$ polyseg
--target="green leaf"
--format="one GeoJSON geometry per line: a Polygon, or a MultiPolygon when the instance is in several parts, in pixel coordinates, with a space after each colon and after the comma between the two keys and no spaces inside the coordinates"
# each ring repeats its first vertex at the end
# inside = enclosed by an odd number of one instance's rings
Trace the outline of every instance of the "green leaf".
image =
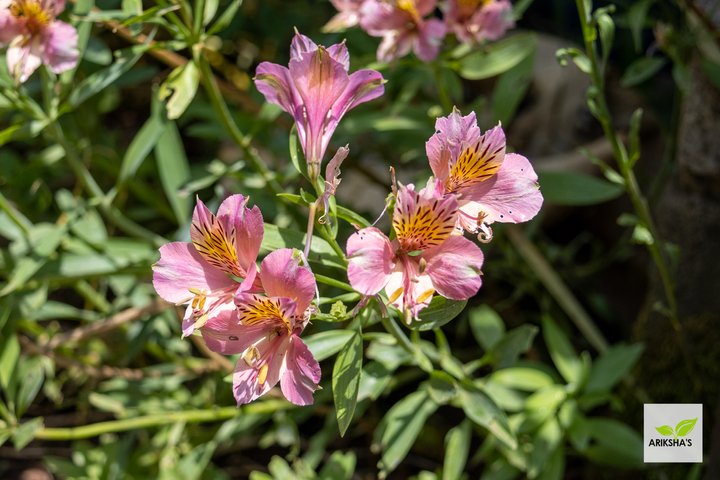
{"type": "Polygon", "coordinates": [[[384,393],[387,386],[392,379],[392,371],[388,369],[385,365],[377,361],[371,361],[365,365],[362,371],[360,381],[358,397],[358,402],[368,398],[372,400],[376,400],[384,393]]]}
{"type": "Polygon", "coordinates": [[[633,429],[621,422],[605,418],[592,418],[587,420],[589,430],[596,443],[589,446],[584,453],[591,460],[598,463],[627,468],[641,468],[643,464],[643,438],[633,429]]]}
{"type": "Polygon", "coordinates": [[[563,205],[578,206],[599,204],[618,197],[625,191],[621,186],[589,175],[579,173],[560,171],[539,171],[538,176],[544,198],[548,203],[563,205]]]}
{"type": "Polygon", "coordinates": [[[242,0],[232,0],[232,2],[227,6],[217,20],[207,32],[208,35],[213,35],[223,30],[231,23],[235,16],[238,10],[242,3],[242,0]]]}
{"type": "Polygon", "coordinates": [[[435,295],[427,308],[420,311],[419,316],[419,320],[412,322],[409,327],[411,330],[426,331],[441,327],[459,315],[463,310],[467,304],[467,300],[460,301],[447,299],[443,296],[435,295]]]}
{"type": "Polygon", "coordinates": [[[543,329],[543,335],[551,357],[555,366],[568,383],[577,383],[580,379],[582,366],[579,358],[567,337],[549,316],[544,316],[542,321],[543,329]]]}
{"type": "Polygon", "coordinates": [[[541,427],[532,440],[532,451],[528,463],[528,469],[527,474],[530,479],[535,478],[543,471],[550,460],[551,455],[554,453],[562,440],[562,431],[556,418],[549,418],[541,427]]]}
{"type": "Polygon", "coordinates": [[[443,371],[431,371],[430,378],[426,384],[428,393],[433,400],[439,405],[447,404],[456,396],[457,391],[453,377],[443,371]]]}
{"type": "Polygon", "coordinates": [[[493,115],[493,119],[503,124],[509,124],[514,116],[530,85],[532,77],[535,60],[535,51],[515,66],[501,75],[496,82],[493,92],[491,103],[493,115]]]}
{"type": "Polygon", "coordinates": [[[675,435],[678,437],[683,437],[688,435],[694,428],[698,419],[694,418],[695,419],[689,419],[683,420],[678,423],[675,428],[675,435]]]}
{"type": "Polygon", "coordinates": [[[203,26],[207,26],[214,18],[217,13],[218,8],[219,4],[219,0],[205,0],[204,9],[202,19],[203,17],[203,26]]]}
{"type": "Polygon", "coordinates": [[[565,453],[563,445],[561,443],[550,456],[548,460],[542,468],[540,476],[537,478],[540,480],[561,480],[565,478],[564,472],[565,468],[565,453]]]}
{"type": "Polygon", "coordinates": [[[308,178],[307,169],[307,165],[305,161],[301,161],[299,153],[297,128],[294,124],[290,131],[289,136],[289,141],[288,143],[291,162],[295,168],[297,172],[306,178],[308,178]]]}
{"type": "Polygon", "coordinates": [[[472,430],[471,422],[465,420],[457,426],[449,430],[445,438],[445,453],[442,472],[442,480],[460,480],[467,462],[470,446],[472,430]]]}
{"type": "Polygon", "coordinates": [[[47,126],[48,122],[44,120],[32,120],[30,121],[24,121],[18,124],[12,125],[0,131],[0,146],[4,145],[10,141],[27,140],[33,139],[47,126]]]}
{"type": "Polygon", "coordinates": [[[598,14],[596,18],[602,49],[603,64],[606,64],[613,44],[615,30],[615,26],[611,16],[604,12],[598,14]]]}
{"type": "Polygon", "coordinates": [[[386,472],[392,472],[407,455],[428,418],[437,410],[437,404],[433,402],[426,391],[422,390],[412,393],[391,407],[383,418],[375,431],[374,442],[381,453],[380,467],[386,472]]]}
{"type": "Polygon", "coordinates": [[[346,221],[352,225],[356,225],[361,228],[365,228],[371,226],[371,223],[359,214],[348,208],[338,205],[337,206],[337,216],[342,219],[346,221]]]}
{"type": "Polygon", "coordinates": [[[38,417],[23,423],[13,432],[12,439],[16,450],[20,450],[33,440],[37,431],[43,427],[43,417],[38,417]]]}
{"type": "Polygon", "coordinates": [[[180,226],[185,225],[188,220],[192,206],[191,197],[179,193],[182,186],[190,180],[191,176],[189,164],[178,128],[174,122],[167,122],[155,146],[155,154],[159,176],[164,191],[180,226]]]}
{"type": "Polygon", "coordinates": [[[519,355],[525,352],[530,348],[539,328],[532,325],[522,325],[509,331],[504,337],[493,346],[490,352],[492,363],[498,368],[504,368],[514,365],[519,355]]]}
{"type": "Polygon", "coordinates": [[[118,184],[124,183],[135,174],[137,170],[148,155],[153,149],[165,131],[167,123],[159,111],[155,110],[138,132],[128,147],[123,158],[118,179],[118,184]]]}
{"type": "Polygon", "coordinates": [[[19,419],[25,412],[37,395],[44,382],[45,375],[42,358],[38,357],[33,358],[23,358],[18,366],[18,378],[23,379],[19,383],[19,387],[16,396],[16,415],[19,419]]]}
{"type": "Polygon", "coordinates": [[[160,100],[168,99],[166,104],[167,118],[171,120],[177,119],[183,114],[194,98],[199,85],[200,73],[197,67],[193,61],[188,61],[187,63],[174,69],[160,87],[158,93],[160,100]]]}
{"type": "Polygon", "coordinates": [[[628,66],[620,81],[621,85],[626,88],[638,85],[649,79],[658,72],[667,64],[667,59],[663,57],[641,57],[628,66]]]}
{"type": "Polygon", "coordinates": [[[332,384],[334,401],[340,436],[344,435],[351,422],[356,407],[359,388],[359,383],[363,359],[363,341],[360,332],[355,332],[351,339],[347,342],[336,358],[333,371],[332,384]]]}
{"type": "Polygon", "coordinates": [[[331,455],[323,467],[318,474],[317,480],[350,480],[353,476],[356,464],[356,455],[352,452],[346,452],[335,451],[331,455]]]}
{"type": "Polygon", "coordinates": [[[469,80],[479,80],[493,77],[509,70],[534,53],[538,41],[534,34],[526,33],[521,33],[503,39],[488,45],[484,48],[476,50],[459,60],[459,76],[469,80]]]}
{"type": "Polygon", "coordinates": [[[655,0],[640,0],[632,3],[626,14],[627,23],[632,35],[635,52],[640,52],[642,48],[642,31],[645,27],[646,19],[648,10],[651,4],[655,0]]]}
{"type": "Polygon", "coordinates": [[[3,335],[4,338],[0,339],[0,385],[5,390],[7,390],[14,376],[16,363],[17,363],[20,353],[20,347],[17,338],[14,334],[8,334],[6,331],[3,335]]]}
{"type": "Polygon", "coordinates": [[[618,344],[611,347],[596,360],[591,369],[587,383],[585,387],[585,392],[606,392],[611,390],[631,370],[642,354],[643,346],[639,344],[630,345],[618,344]]]}
{"type": "Polygon", "coordinates": [[[567,393],[564,387],[559,385],[552,385],[538,390],[527,398],[525,404],[525,409],[527,418],[530,423],[538,426],[543,423],[549,418],[555,415],[555,413],[567,397],[567,393]]]}
{"type": "Polygon", "coordinates": [[[656,427],[656,429],[661,435],[666,436],[672,436],[676,435],[672,427],[668,425],[662,425],[664,426],[656,427]]]}
{"type": "Polygon", "coordinates": [[[333,330],[317,333],[303,338],[303,340],[317,361],[321,361],[330,357],[342,349],[355,334],[355,331],[341,329],[339,330],[333,330]]]}
{"type": "Polygon", "coordinates": [[[513,368],[507,368],[496,371],[489,378],[494,382],[509,387],[524,391],[533,392],[543,388],[554,384],[553,378],[545,372],[539,369],[527,367],[517,367],[513,368]]]}
{"type": "Polygon", "coordinates": [[[470,390],[461,386],[459,393],[459,398],[464,412],[469,419],[488,430],[496,439],[511,449],[517,448],[517,441],[514,433],[510,426],[506,415],[487,395],[476,389],[470,390]]]}
{"type": "Polygon", "coordinates": [[[505,327],[501,318],[496,311],[487,305],[482,305],[469,311],[469,321],[472,333],[478,343],[487,351],[491,349],[502,339],[505,334],[505,327]]]}
{"type": "Polygon", "coordinates": [[[76,85],[74,89],[68,98],[68,110],[73,110],[86,100],[103,90],[125,73],[130,70],[148,49],[149,45],[139,45],[122,50],[116,53],[117,59],[112,65],[89,76],[76,85]]]}

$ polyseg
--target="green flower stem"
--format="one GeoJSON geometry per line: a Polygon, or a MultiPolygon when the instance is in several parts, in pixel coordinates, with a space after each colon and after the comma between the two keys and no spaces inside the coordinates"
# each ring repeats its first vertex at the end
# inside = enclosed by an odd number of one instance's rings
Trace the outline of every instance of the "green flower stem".
{"type": "Polygon", "coordinates": [[[202,82],[212,105],[228,133],[246,155],[248,161],[255,170],[262,175],[271,191],[275,194],[283,193],[283,189],[274,177],[274,175],[268,168],[250,143],[250,139],[241,132],[235,122],[224,99],[210,67],[206,59],[202,54],[202,50],[201,45],[196,45],[193,49],[193,58],[200,71],[202,82]]]}
{"type": "Polygon", "coordinates": [[[348,284],[339,280],[329,277],[315,273],[315,277],[317,281],[326,285],[331,286],[350,292],[355,292],[355,290],[348,284]]]}
{"type": "Polygon", "coordinates": [[[432,362],[420,348],[418,345],[413,344],[393,319],[388,316],[380,315],[381,322],[386,331],[394,337],[400,346],[413,356],[417,361],[420,368],[428,373],[430,373],[433,369],[432,362]]]}
{"type": "Polygon", "coordinates": [[[70,441],[91,438],[110,433],[114,433],[173,424],[180,422],[191,423],[200,423],[220,421],[243,415],[271,414],[278,411],[292,409],[293,405],[283,400],[271,399],[250,404],[240,407],[224,407],[202,410],[191,410],[149,415],[138,417],[97,423],[69,428],[43,428],[36,432],[35,438],[40,440],[57,441],[70,441]]]}
{"type": "Polygon", "coordinates": [[[681,325],[678,319],[676,299],[672,280],[666,259],[661,250],[661,242],[648,205],[640,190],[625,149],[614,127],[604,92],[604,80],[600,66],[594,32],[594,27],[588,23],[590,19],[590,12],[586,10],[586,2],[582,0],[576,0],[577,7],[583,32],[584,43],[586,54],[590,62],[591,70],[590,74],[592,82],[597,90],[595,99],[597,106],[597,118],[601,124],[606,138],[610,141],[617,164],[625,182],[625,186],[639,220],[649,231],[652,237],[652,243],[647,245],[658,271],[668,304],[670,321],[677,333],[681,331],[681,325]]]}
{"type": "Polygon", "coordinates": [[[519,252],[545,287],[575,324],[589,342],[598,352],[603,353],[608,349],[608,342],[559,275],[530,240],[525,235],[519,227],[508,225],[505,230],[513,245],[519,252]]]}

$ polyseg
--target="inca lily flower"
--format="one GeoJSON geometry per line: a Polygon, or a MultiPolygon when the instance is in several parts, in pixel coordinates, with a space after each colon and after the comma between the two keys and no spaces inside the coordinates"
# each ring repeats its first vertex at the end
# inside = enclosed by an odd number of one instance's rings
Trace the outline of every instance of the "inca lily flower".
{"type": "Polygon", "coordinates": [[[530,163],[524,156],[506,152],[505,136],[501,127],[497,126],[481,135],[474,111],[464,117],[455,109],[448,117],[439,117],[436,122],[436,132],[426,144],[426,150],[434,176],[442,183],[445,193],[458,195],[459,208],[458,227],[473,233],[481,232],[481,240],[489,241],[493,235],[489,225],[494,222],[517,223],[530,220],[538,213],[543,201],[537,181],[537,176],[530,163]]]}
{"type": "Polygon", "coordinates": [[[307,405],[313,403],[313,392],[317,390],[321,374],[319,364],[299,336],[309,320],[312,300],[316,291],[316,282],[309,268],[298,265],[299,252],[288,249],[280,249],[269,254],[262,262],[258,274],[265,294],[240,293],[236,298],[237,312],[226,312],[208,321],[202,332],[207,345],[211,350],[225,354],[241,354],[235,369],[233,380],[234,394],[238,404],[245,404],[263,395],[279,382],[284,396],[295,405],[307,405]]]}
{"type": "Polygon", "coordinates": [[[338,13],[329,21],[323,26],[323,31],[328,32],[337,32],[358,25],[359,21],[359,11],[362,5],[365,0],[329,0],[338,11],[338,13]]]}
{"type": "Polygon", "coordinates": [[[241,195],[232,195],[222,202],[216,216],[209,211],[202,201],[198,200],[194,211],[191,229],[191,242],[173,242],[160,247],[160,259],[153,267],[153,284],[160,297],[169,302],[179,305],[188,303],[183,322],[183,335],[187,336],[213,317],[235,310],[234,298],[237,291],[252,291],[257,269],[255,264],[264,232],[263,217],[257,206],[251,209],[246,207],[248,198],[241,195]]]}
{"type": "Polygon", "coordinates": [[[77,31],[70,25],[55,18],[64,10],[65,0],[0,0],[0,47],[8,46],[6,55],[8,68],[17,81],[24,82],[43,62],[55,73],[60,73],[74,67],[78,62],[77,31]]]}
{"type": "Polygon", "coordinates": [[[276,104],[295,118],[298,134],[308,166],[309,175],[312,180],[318,177],[322,160],[331,138],[340,120],[346,112],[360,104],[381,96],[384,91],[382,74],[374,70],[365,69],[349,74],[349,55],[344,42],[327,48],[317,45],[306,36],[297,33],[292,41],[288,68],[268,62],[261,63],[256,70],[255,85],[269,102],[276,104]]]}
{"type": "Polygon", "coordinates": [[[449,299],[460,300],[468,299],[476,293],[481,285],[481,269],[483,262],[483,255],[479,247],[464,237],[452,234],[457,221],[457,201],[454,196],[443,196],[441,184],[431,179],[425,188],[416,193],[413,185],[399,186],[393,217],[393,227],[397,238],[391,241],[376,227],[364,228],[351,236],[346,244],[349,262],[348,277],[353,288],[364,295],[374,295],[384,289],[391,303],[403,311],[407,322],[418,316],[418,312],[429,304],[435,292],[449,299]]]}
{"type": "Polygon", "coordinates": [[[407,55],[412,49],[420,60],[427,62],[431,61],[437,56],[446,32],[446,26],[441,20],[434,18],[428,19],[424,18],[435,9],[437,0],[366,0],[360,10],[360,25],[369,35],[383,37],[377,53],[378,60],[387,62],[407,55]]]}
{"type": "Polygon", "coordinates": [[[449,28],[454,32],[459,41],[466,43],[477,43],[488,40],[496,40],[502,37],[508,29],[514,27],[514,22],[512,14],[512,6],[509,0],[449,0],[445,19],[449,28]]]}

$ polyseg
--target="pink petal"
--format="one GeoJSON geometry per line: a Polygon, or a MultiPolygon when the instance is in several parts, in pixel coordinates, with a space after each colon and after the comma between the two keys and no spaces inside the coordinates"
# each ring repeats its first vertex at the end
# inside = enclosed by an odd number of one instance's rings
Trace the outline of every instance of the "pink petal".
{"type": "Polygon", "coordinates": [[[364,295],[374,295],[384,288],[394,267],[394,252],[389,240],[381,231],[374,227],[369,227],[352,234],[347,242],[347,255],[349,262],[347,274],[353,288],[364,295]]]}
{"type": "Polygon", "coordinates": [[[389,299],[391,304],[395,306],[402,311],[409,310],[412,317],[417,318],[420,311],[424,308],[428,306],[432,299],[435,289],[431,280],[426,271],[420,274],[419,257],[402,256],[400,260],[396,264],[395,268],[385,288],[385,291],[389,299]]]}
{"type": "Polygon", "coordinates": [[[308,267],[300,266],[297,255],[294,250],[285,248],[274,251],[267,255],[261,264],[259,275],[266,294],[270,297],[282,297],[291,299],[296,302],[297,309],[296,314],[301,316],[307,310],[315,295],[317,287],[314,276],[308,267]]]}
{"type": "Polygon", "coordinates": [[[476,116],[474,111],[463,117],[458,109],[454,109],[448,117],[441,117],[437,118],[435,126],[436,133],[426,142],[426,152],[429,159],[431,168],[436,178],[444,182],[449,174],[449,165],[450,159],[457,159],[466,146],[476,144],[480,137],[480,130],[477,125],[476,116]]]}
{"type": "Polygon", "coordinates": [[[74,27],[62,21],[53,21],[47,28],[44,33],[44,51],[43,60],[54,73],[58,74],[71,69],[77,65],[79,53],[77,48],[78,42],[78,34],[74,27]]]}
{"type": "Polygon", "coordinates": [[[512,4],[507,0],[496,0],[486,4],[473,15],[467,23],[466,27],[473,35],[477,42],[488,40],[492,41],[500,38],[505,34],[508,29],[514,27],[514,22],[512,14],[512,4]]]}
{"type": "Polygon", "coordinates": [[[401,248],[406,252],[421,250],[440,244],[452,234],[457,220],[458,205],[455,197],[451,195],[443,197],[438,195],[435,181],[430,181],[427,187],[416,193],[413,185],[404,186],[399,184],[395,208],[392,221],[394,230],[401,248]]]}
{"type": "Polygon", "coordinates": [[[210,265],[199,255],[191,244],[184,242],[173,242],[160,247],[160,260],[153,265],[153,285],[159,296],[170,303],[181,304],[190,300],[193,295],[189,289],[196,289],[204,291],[213,291],[233,286],[236,282],[221,271],[210,265]]]}
{"type": "Polygon", "coordinates": [[[263,62],[258,65],[254,79],[256,87],[265,97],[268,102],[278,105],[285,111],[291,114],[297,121],[299,115],[302,119],[302,114],[299,96],[298,96],[287,68],[270,62],[263,62]]]}
{"type": "Polygon", "coordinates": [[[440,19],[430,19],[418,27],[418,33],[414,45],[414,52],[419,59],[425,62],[430,62],[436,58],[442,45],[446,32],[446,26],[440,19]]]}
{"type": "Polygon", "coordinates": [[[56,16],[60,14],[64,11],[65,7],[65,0],[41,0],[43,4],[43,8],[45,11],[53,13],[56,16]]]}
{"type": "Polygon", "coordinates": [[[36,40],[32,40],[29,44],[22,46],[14,45],[16,41],[7,49],[6,56],[8,68],[11,74],[21,83],[25,82],[42,63],[42,49],[36,40]]]}
{"type": "Polygon", "coordinates": [[[256,205],[251,209],[245,207],[249,198],[236,194],[228,197],[220,204],[217,217],[219,221],[225,224],[230,231],[235,230],[235,245],[240,266],[247,272],[256,261],[264,234],[264,221],[259,209],[256,205]]]}
{"type": "Polygon", "coordinates": [[[537,214],[544,201],[537,182],[537,176],[529,161],[523,156],[516,154],[507,154],[501,167],[497,174],[492,178],[463,191],[463,202],[462,211],[477,217],[478,212],[483,212],[488,216],[484,219],[486,223],[498,222],[517,223],[530,220],[537,214]]]}
{"type": "Polygon", "coordinates": [[[289,336],[281,335],[263,339],[254,347],[257,354],[257,358],[248,355],[238,359],[233,377],[233,392],[238,405],[248,403],[263,395],[276,385],[284,371],[284,357],[288,346],[289,336]],[[263,383],[261,373],[266,364],[265,377],[263,383]]]}
{"type": "Polygon", "coordinates": [[[290,60],[301,60],[308,53],[313,53],[318,49],[318,45],[310,38],[296,31],[296,33],[291,42],[290,51],[290,60]]]}
{"type": "Polygon", "coordinates": [[[294,404],[299,405],[308,405],[313,403],[313,392],[319,389],[318,385],[321,377],[321,373],[320,366],[307,347],[299,337],[295,335],[291,335],[285,358],[285,369],[280,381],[282,392],[287,399],[294,404]]]}
{"type": "Polygon", "coordinates": [[[505,157],[506,147],[505,135],[502,127],[498,126],[484,133],[475,145],[467,144],[457,158],[451,158],[449,175],[445,183],[447,193],[465,193],[467,189],[477,184],[485,182],[494,177],[501,167],[505,157]]]}
{"type": "Polygon", "coordinates": [[[327,50],[330,55],[334,60],[343,65],[346,72],[350,71],[349,70],[350,64],[350,60],[349,53],[344,41],[333,45],[327,48],[327,50]]]}
{"type": "MultiPolygon", "coordinates": [[[[243,197],[231,199],[227,205],[223,217],[219,218],[209,211],[203,202],[198,198],[193,214],[190,232],[191,241],[197,251],[207,263],[228,274],[244,278],[248,272],[238,258],[238,250],[235,243],[238,232],[235,232],[236,227],[244,228],[244,224],[232,224],[231,221],[236,220],[238,212],[230,210],[238,206],[238,201],[247,200],[243,197]]],[[[246,258],[250,253],[248,245],[244,245],[244,264],[254,263],[254,259],[250,260],[246,258]]],[[[246,236],[239,232],[242,239],[246,236]]]]}
{"type": "Polygon", "coordinates": [[[466,300],[476,294],[482,284],[481,275],[481,270],[483,262],[483,254],[479,247],[471,241],[461,236],[452,236],[441,245],[427,251],[423,255],[427,262],[426,271],[438,293],[447,298],[455,300],[466,300]]]}
{"type": "Polygon", "coordinates": [[[9,44],[12,40],[23,32],[23,27],[22,22],[18,21],[18,19],[10,13],[9,8],[11,2],[5,1],[0,4],[0,47],[9,44]]]}
{"type": "Polygon", "coordinates": [[[252,326],[263,325],[270,330],[280,328],[285,328],[289,334],[295,327],[294,317],[298,314],[296,303],[293,299],[285,297],[269,297],[253,294],[242,293],[237,296],[235,302],[237,306],[238,315],[238,319],[241,324],[247,326],[252,326]]]}
{"type": "Polygon", "coordinates": [[[404,57],[412,50],[415,37],[413,33],[403,30],[394,30],[384,35],[377,51],[377,60],[383,62],[390,62],[396,59],[404,57]]]}
{"type": "Polygon", "coordinates": [[[360,26],[369,34],[373,36],[385,36],[389,30],[405,30],[407,22],[412,20],[410,16],[405,12],[395,7],[388,2],[377,0],[366,0],[360,8],[360,26]]]}
{"type": "Polygon", "coordinates": [[[247,348],[256,343],[265,336],[269,334],[272,329],[265,325],[240,325],[237,311],[234,307],[232,310],[223,311],[222,313],[208,320],[201,330],[203,337],[208,348],[212,351],[227,355],[238,354],[244,352],[247,348]]]}

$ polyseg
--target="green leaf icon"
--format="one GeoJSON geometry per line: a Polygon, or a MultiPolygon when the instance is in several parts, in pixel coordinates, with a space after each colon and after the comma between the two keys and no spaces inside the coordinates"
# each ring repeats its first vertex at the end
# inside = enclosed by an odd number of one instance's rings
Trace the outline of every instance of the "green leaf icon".
{"type": "Polygon", "coordinates": [[[674,431],[672,427],[668,425],[662,425],[664,426],[656,427],[656,429],[661,435],[666,436],[670,436],[674,435],[674,431]]]}
{"type": "Polygon", "coordinates": [[[683,437],[688,435],[693,429],[697,421],[697,417],[693,419],[688,419],[680,421],[676,426],[675,431],[675,435],[678,437],[683,437]]]}

